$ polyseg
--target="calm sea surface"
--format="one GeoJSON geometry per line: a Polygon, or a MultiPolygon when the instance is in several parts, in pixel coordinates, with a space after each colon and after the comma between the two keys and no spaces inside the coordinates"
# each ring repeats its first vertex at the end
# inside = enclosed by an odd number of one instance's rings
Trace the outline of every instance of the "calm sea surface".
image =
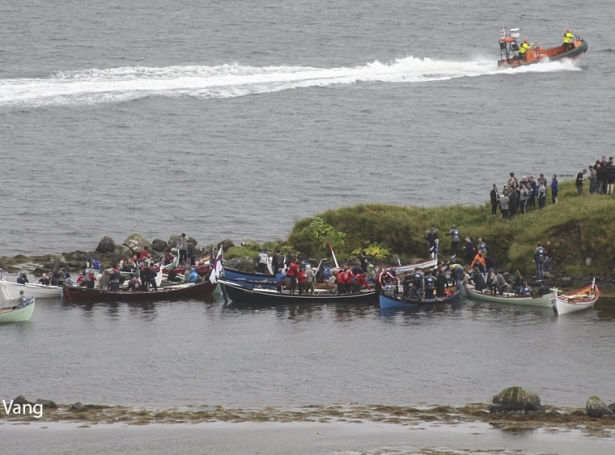
{"type": "MultiPolygon", "coordinates": [[[[27,0],[2,2],[0,14],[0,255],[94,249],[104,234],[119,242],[136,231],[151,239],[185,231],[204,244],[225,238],[271,240],[288,235],[294,220],[335,207],[366,202],[429,205],[483,203],[493,182],[502,184],[511,170],[521,174],[556,173],[567,179],[601,155],[613,155],[615,98],[612,27],[615,11],[611,2],[502,2],[302,1],[289,2],[136,0],[120,2],[45,2],[27,0]],[[557,45],[568,27],[589,41],[589,51],[577,62],[552,62],[514,71],[497,69],[499,26],[522,27],[522,36],[546,46],[557,45]]],[[[242,407],[281,406],[335,402],[457,404],[485,400],[505,386],[519,384],[539,393],[546,403],[581,406],[592,393],[614,401],[613,314],[606,301],[593,312],[561,318],[545,312],[471,304],[437,311],[383,316],[376,307],[319,307],[308,309],[231,310],[210,302],[161,303],[146,308],[124,304],[74,307],[55,300],[39,303],[30,323],[0,327],[3,347],[0,396],[9,399],[19,394],[57,400],[164,406],[205,403],[242,407]]]]}

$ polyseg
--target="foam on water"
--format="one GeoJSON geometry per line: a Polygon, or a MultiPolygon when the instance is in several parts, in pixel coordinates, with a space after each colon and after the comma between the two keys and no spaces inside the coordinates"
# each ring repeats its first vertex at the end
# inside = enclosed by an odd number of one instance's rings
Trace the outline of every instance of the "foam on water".
{"type": "Polygon", "coordinates": [[[417,83],[494,74],[502,71],[511,74],[531,72],[547,72],[578,69],[571,61],[547,62],[516,69],[499,69],[492,60],[458,61],[437,60],[410,56],[387,63],[374,62],[355,67],[325,68],[286,66],[260,67],[227,64],[219,66],[173,66],[161,68],[130,67],[62,72],[56,73],[47,78],[13,79],[0,80],[0,106],[12,107],[110,103],[124,102],[150,96],[182,97],[186,96],[204,99],[234,97],[275,92],[290,89],[327,86],[337,84],[352,84],[360,82],[404,83],[417,83]]]}

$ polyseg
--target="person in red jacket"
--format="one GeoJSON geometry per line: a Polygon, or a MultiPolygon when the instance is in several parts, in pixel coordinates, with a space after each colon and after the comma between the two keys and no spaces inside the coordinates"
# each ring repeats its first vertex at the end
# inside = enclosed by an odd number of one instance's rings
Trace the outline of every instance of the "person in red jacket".
{"type": "Polygon", "coordinates": [[[346,284],[347,274],[345,270],[341,269],[337,271],[337,277],[336,282],[338,289],[338,294],[345,294],[347,293],[346,284]]]}
{"type": "Polygon", "coordinates": [[[144,246],[139,256],[139,260],[142,264],[145,260],[145,259],[149,258],[148,246],[144,246]]]}
{"type": "Polygon", "coordinates": [[[364,287],[368,290],[372,290],[366,278],[364,273],[363,273],[356,275],[356,279],[354,283],[355,287],[355,292],[359,292],[362,287],[364,287]]]}
{"type": "Polygon", "coordinates": [[[297,279],[298,265],[296,261],[296,259],[293,259],[289,265],[286,275],[290,280],[290,291],[292,295],[295,291],[297,286],[297,279]]]}
{"type": "Polygon", "coordinates": [[[350,268],[346,267],[345,268],[346,275],[345,282],[345,293],[349,293],[353,292],[353,281],[355,280],[355,276],[350,268]]]}
{"type": "Polygon", "coordinates": [[[299,293],[301,296],[306,290],[306,278],[305,269],[302,267],[297,270],[297,278],[299,293]]]}

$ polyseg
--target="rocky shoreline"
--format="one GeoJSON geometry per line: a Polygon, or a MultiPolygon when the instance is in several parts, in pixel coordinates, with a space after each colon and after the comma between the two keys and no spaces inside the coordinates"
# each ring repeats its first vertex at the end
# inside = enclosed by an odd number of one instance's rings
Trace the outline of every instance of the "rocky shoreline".
{"type": "MultiPolygon", "coordinates": [[[[493,397],[492,404],[472,403],[458,408],[444,405],[421,408],[407,406],[342,404],[326,405],[312,405],[289,409],[270,407],[259,409],[244,409],[205,405],[192,405],[167,409],[87,404],[77,403],[70,405],[58,404],[49,400],[37,400],[44,410],[39,418],[23,413],[8,412],[0,408],[0,423],[58,422],[63,423],[79,423],[86,427],[94,425],[120,423],[131,425],[226,422],[234,423],[247,422],[312,422],[325,423],[336,422],[359,423],[368,421],[404,425],[416,425],[422,423],[456,424],[464,422],[483,422],[504,430],[545,428],[554,431],[565,429],[577,429],[596,437],[612,437],[615,433],[615,416],[612,411],[615,403],[607,406],[597,397],[590,397],[585,409],[549,406],[542,406],[537,395],[518,387],[509,387],[493,397]]],[[[20,395],[11,403],[33,404],[20,395]]]]}

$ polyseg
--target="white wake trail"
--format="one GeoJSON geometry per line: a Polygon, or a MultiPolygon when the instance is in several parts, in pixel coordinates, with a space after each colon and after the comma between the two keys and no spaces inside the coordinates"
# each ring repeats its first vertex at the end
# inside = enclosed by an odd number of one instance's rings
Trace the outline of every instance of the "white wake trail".
{"type": "Polygon", "coordinates": [[[323,68],[285,66],[267,67],[257,67],[234,64],[211,67],[205,66],[175,66],[163,68],[129,67],[100,70],[96,69],[56,73],[48,78],[0,80],[0,106],[13,107],[113,103],[123,102],[150,96],[213,98],[227,98],[257,94],[276,92],[284,90],[363,82],[404,83],[416,83],[492,74],[499,72],[555,71],[575,69],[571,62],[567,65],[558,62],[546,63],[513,70],[499,70],[493,61],[483,60],[464,62],[447,61],[406,57],[387,64],[376,62],[357,67],[323,68]]]}

